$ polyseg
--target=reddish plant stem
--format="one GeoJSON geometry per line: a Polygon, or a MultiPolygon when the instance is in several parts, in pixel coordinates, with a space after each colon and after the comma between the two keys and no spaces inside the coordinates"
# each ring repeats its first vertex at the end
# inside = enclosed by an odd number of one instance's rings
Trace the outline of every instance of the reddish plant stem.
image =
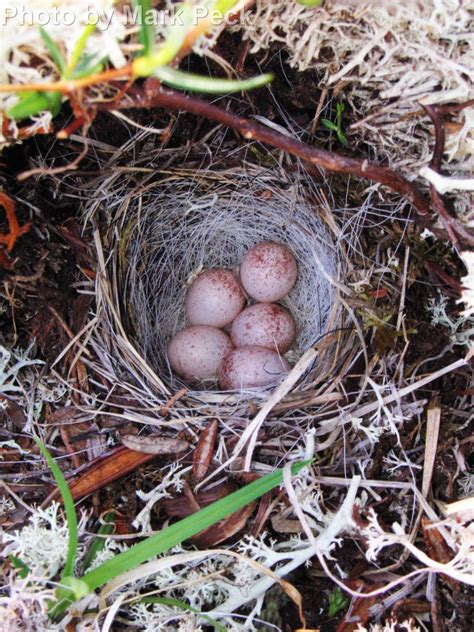
{"type": "Polygon", "coordinates": [[[445,144],[445,132],[444,119],[439,109],[431,105],[422,105],[425,112],[428,115],[432,122],[435,130],[435,144],[432,158],[430,164],[431,169],[441,174],[442,160],[445,144]]]}
{"type": "Polygon", "coordinates": [[[327,171],[358,176],[377,182],[388,187],[410,201],[422,217],[431,213],[428,201],[418,188],[394,170],[368,161],[349,157],[315,147],[274,131],[262,125],[222,109],[198,98],[187,96],[181,93],[161,88],[155,79],[147,79],[144,88],[133,88],[122,100],[95,105],[98,110],[118,110],[134,108],[162,107],[180,111],[184,111],[213,120],[235,130],[247,140],[255,140],[273,146],[327,171]]]}
{"type": "Polygon", "coordinates": [[[474,99],[471,99],[465,102],[457,104],[445,104],[436,106],[439,112],[444,114],[448,114],[457,113],[467,108],[474,106],[474,99]]]}
{"type": "MultiPolygon", "coordinates": [[[[430,194],[432,207],[439,216],[448,234],[449,238],[455,246],[460,246],[459,238],[463,239],[466,243],[472,247],[474,243],[473,237],[457,219],[450,214],[445,196],[439,193],[433,184],[430,184],[430,194]]],[[[444,117],[442,111],[439,107],[432,105],[422,105],[423,109],[432,121],[435,131],[435,144],[432,158],[430,164],[431,169],[437,173],[442,173],[442,160],[445,147],[445,142],[446,138],[444,117]]]]}

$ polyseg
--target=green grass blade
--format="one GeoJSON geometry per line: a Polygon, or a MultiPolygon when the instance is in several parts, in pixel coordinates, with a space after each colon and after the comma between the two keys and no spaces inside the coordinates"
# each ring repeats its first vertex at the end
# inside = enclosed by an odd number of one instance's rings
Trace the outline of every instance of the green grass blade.
{"type": "Polygon", "coordinates": [[[57,44],[51,37],[44,28],[40,27],[39,30],[41,38],[51,58],[55,64],[60,74],[62,75],[66,67],[66,61],[63,56],[57,44]]]}
{"type": "Polygon", "coordinates": [[[155,45],[155,34],[153,24],[153,20],[147,18],[151,15],[152,7],[150,0],[133,0],[133,6],[139,13],[140,24],[139,39],[142,46],[142,50],[139,54],[146,57],[151,55],[153,53],[155,45]]]}
{"type": "Polygon", "coordinates": [[[273,75],[269,73],[258,76],[251,79],[241,80],[233,80],[219,79],[188,73],[165,66],[156,68],[153,73],[162,83],[178,89],[196,92],[221,94],[254,89],[267,84],[273,79],[273,75]]]}
{"type": "MultiPolygon", "coordinates": [[[[112,559],[105,562],[99,567],[85,574],[81,579],[88,584],[91,591],[108,582],[125,572],[138,566],[156,556],[165,552],[196,534],[209,527],[281,484],[283,479],[283,470],[279,469],[272,473],[268,474],[191,515],[168,527],[119,554],[112,559]]],[[[292,466],[292,475],[296,474],[312,461],[303,461],[292,466]]]]}
{"type": "Polygon", "coordinates": [[[226,632],[226,628],[213,618],[184,602],[177,599],[156,597],[145,597],[139,600],[140,603],[151,604],[157,604],[175,607],[179,609],[197,614],[215,628],[219,632],[226,632]]]}
{"type": "Polygon", "coordinates": [[[115,529],[115,521],[116,511],[109,511],[103,516],[104,523],[100,527],[97,533],[99,537],[95,538],[85,556],[83,563],[83,569],[87,570],[94,560],[97,554],[104,548],[106,540],[103,536],[110,535],[115,529]]]}
{"type": "Polygon", "coordinates": [[[49,467],[53,475],[62,497],[65,511],[69,538],[67,559],[62,573],[62,577],[74,576],[74,564],[77,556],[78,538],[78,534],[77,517],[72,496],[67,483],[62,473],[44,444],[36,437],[35,442],[46,460],[49,467]]]}

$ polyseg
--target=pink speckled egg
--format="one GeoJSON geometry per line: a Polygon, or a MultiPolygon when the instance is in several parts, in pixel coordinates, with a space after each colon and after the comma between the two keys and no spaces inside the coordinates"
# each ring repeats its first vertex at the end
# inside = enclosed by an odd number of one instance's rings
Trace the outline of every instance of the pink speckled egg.
{"type": "Polygon", "coordinates": [[[229,270],[221,268],[216,268],[205,271],[196,278],[188,289],[185,300],[185,309],[188,320],[191,325],[208,325],[221,328],[231,323],[244,307],[246,299],[244,291],[235,275],[229,270]]]}
{"type": "Polygon", "coordinates": [[[281,381],[291,368],[287,360],[274,351],[263,347],[255,346],[243,346],[228,354],[221,365],[219,371],[219,385],[224,390],[238,390],[246,388],[255,388],[273,385],[281,381]]]}
{"type": "Polygon", "coordinates": [[[298,272],[296,261],[292,253],[286,246],[273,242],[262,242],[251,248],[244,257],[240,269],[240,278],[245,291],[255,300],[263,302],[272,302],[280,300],[290,292],[296,281],[298,272]]]}
{"type": "Polygon", "coordinates": [[[231,340],[236,347],[249,346],[261,346],[284,354],[291,346],[295,338],[295,325],[292,317],[285,309],[275,303],[258,303],[243,310],[233,322],[231,330],[231,340]]]}
{"type": "Polygon", "coordinates": [[[177,334],[169,343],[167,353],[170,364],[174,371],[187,380],[192,382],[209,379],[216,377],[218,370],[224,359],[234,349],[231,341],[225,333],[214,327],[203,325],[187,327],[177,334]]]}

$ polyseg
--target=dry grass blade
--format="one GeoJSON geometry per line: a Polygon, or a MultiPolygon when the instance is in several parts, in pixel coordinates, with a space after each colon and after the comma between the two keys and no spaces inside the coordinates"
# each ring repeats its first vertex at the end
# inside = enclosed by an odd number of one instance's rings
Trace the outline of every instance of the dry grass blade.
{"type": "Polygon", "coordinates": [[[436,457],[441,419],[441,407],[433,405],[428,408],[424,459],[422,489],[422,494],[426,497],[429,491],[436,457]]]}
{"type": "Polygon", "coordinates": [[[183,439],[153,435],[142,436],[134,435],[121,435],[121,443],[130,450],[140,453],[152,455],[179,454],[191,448],[189,442],[183,439]]]}

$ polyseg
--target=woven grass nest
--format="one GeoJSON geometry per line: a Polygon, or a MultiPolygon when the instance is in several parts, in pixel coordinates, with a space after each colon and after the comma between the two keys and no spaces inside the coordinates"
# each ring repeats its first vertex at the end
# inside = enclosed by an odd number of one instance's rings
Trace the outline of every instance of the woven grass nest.
{"type": "Polygon", "coordinates": [[[103,369],[108,367],[120,381],[158,405],[165,405],[176,393],[184,391],[177,414],[189,413],[212,414],[224,420],[229,414],[247,416],[270,397],[275,388],[255,389],[232,393],[221,392],[216,381],[190,386],[171,371],[166,354],[166,347],[173,335],[185,325],[184,298],[189,283],[204,269],[215,267],[235,268],[250,246],[267,239],[287,244],[298,260],[299,274],[296,286],[282,303],[291,311],[297,326],[297,340],[287,355],[294,369],[276,390],[278,402],[274,410],[300,410],[334,397],[334,385],[350,364],[350,359],[360,351],[360,345],[354,344],[354,326],[348,326],[347,313],[343,307],[345,291],[344,278],[350,266],[347,244],[352,243],[355,230],[351,222],[345,230],[335,221],[326,196],[301,169],[290,176],[281,169],[270,170],[247,165],[237,169],[180,167],[144,176],[137,185],[136,173],[129,181],[121,176],[108,183],[108,190],[102,188],[92,207],[114,212],[107,236],[95,237],[104,274],[99,275],[98,295],[100,326],[96,344],[103,369]]]}

